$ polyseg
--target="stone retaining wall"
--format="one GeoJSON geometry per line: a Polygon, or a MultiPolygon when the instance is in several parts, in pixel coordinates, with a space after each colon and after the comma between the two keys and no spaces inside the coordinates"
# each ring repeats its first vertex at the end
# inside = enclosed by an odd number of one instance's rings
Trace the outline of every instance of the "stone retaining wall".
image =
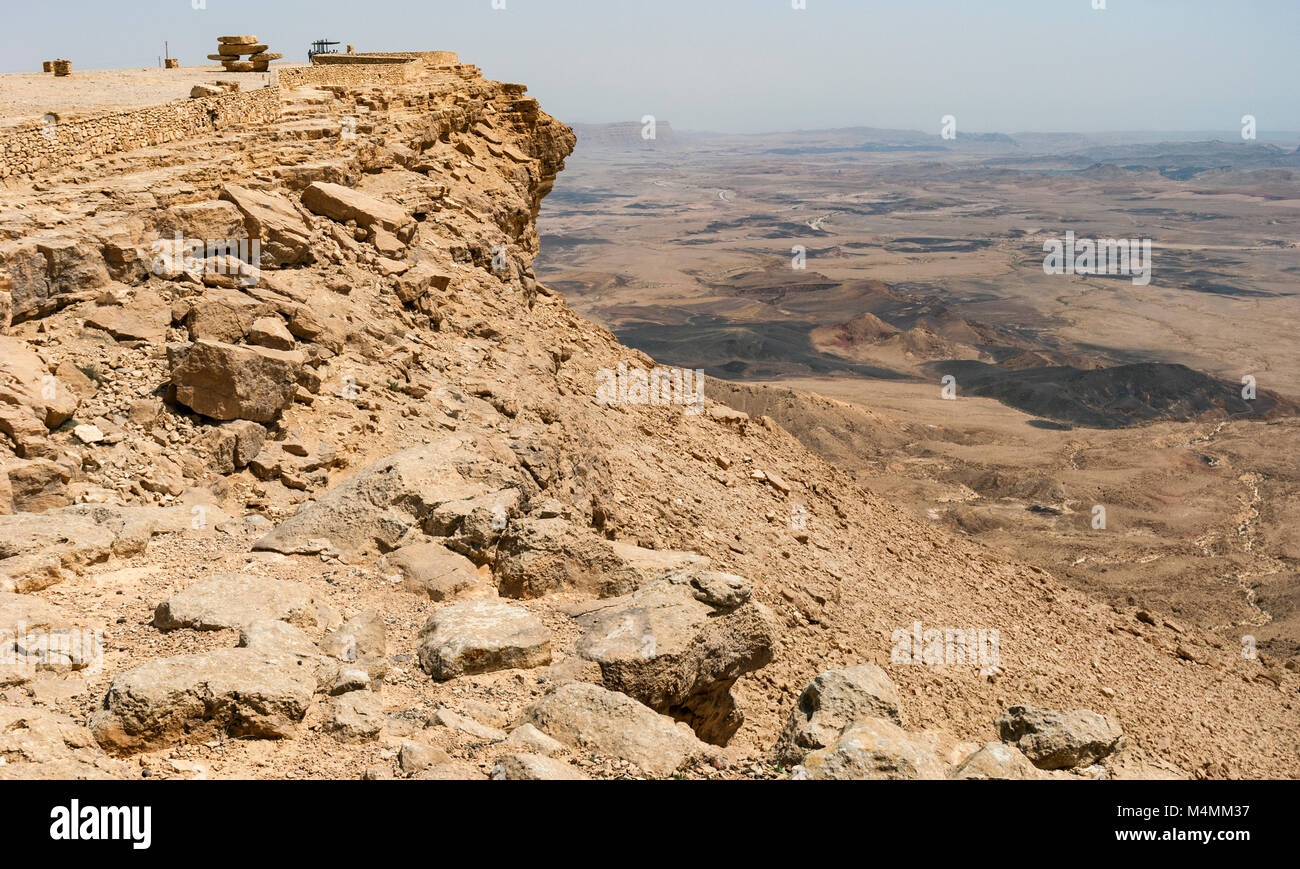
{"type": "Polygon", "coordinates": [[[18,128],[0,135],[0,179],[55,169],[99,156],[193,138],[244,124],[263,124],[275,122],[280,117],[280,92],[272,87],[202,98],[179,100],[131,111],[65,122],[54,119],[48,123],[18,128]]]}
{"type": "Polygon", "coordinates": [[[372,84],[391,83],[398,84],[413,80],[423,72],[423,66],[414,62],[397,62],[390,61],[381,63],[329,63],[283,69],[278,71],[280,85],[287,88],[337,86],[348,87],[372,84]]]}
{"type": "Polygon", "coordinates": [[[459,61],[455,52],[396,52],[371,55],[385,61],[366,63],[362,54],[356,61],[333,62],[305,67],[272,68],[274,86],[259,89],[166,103],[127,112],[70,121],[27,126],[0,133],[0,179],[18,176],[28,176],[104,155],[198,137],[242,124],[269,124],[280,118],[280,87],[349,86],[405,82],[417,78],[426,66],[454,65],[459,61]]]}
{"type": "Polygon", "coordinates": [[[366,56],[381,57],[398,57],[417,58],[422,60],[429,66],[451,66],[458,65],[460,61],[457,53],[449,51],[433,51],[431,52],[367,52],[366,56]]]}

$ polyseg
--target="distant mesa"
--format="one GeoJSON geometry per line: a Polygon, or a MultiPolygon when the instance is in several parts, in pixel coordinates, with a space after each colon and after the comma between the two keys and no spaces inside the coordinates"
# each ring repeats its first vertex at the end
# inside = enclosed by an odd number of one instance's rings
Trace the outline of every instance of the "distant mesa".
{"type": "Polygon", "coordinates": [[[810,337],[815,347],[820,350],[857,361],[874,361],[889,363],[891,356],[898,357],[899,362],[910,360],[927,360],[982,359],[988,357],[975,347],[949,340],[920,325],[904,330],[891,326],[873,314],[865,313],[844,324],[814,329],[810,337]]]}
{"type": "Polygon", "coordinates": [[[1159,421],[1221,420],[1238,418],[1271,419],[1300,415],[1300,404],[1262,389],[1255,400],[1243,399],[1240,385],[1220,380],[1180,364],[1138,363],[1088,370],[1065,365],[1014,370],[975,361],[959,360],[932,364],[929,368],[936,379],[947,374],[957,378],[961,394],[991,398],[1037,417],[1094,428],[1119,428],[1159,421]]]}

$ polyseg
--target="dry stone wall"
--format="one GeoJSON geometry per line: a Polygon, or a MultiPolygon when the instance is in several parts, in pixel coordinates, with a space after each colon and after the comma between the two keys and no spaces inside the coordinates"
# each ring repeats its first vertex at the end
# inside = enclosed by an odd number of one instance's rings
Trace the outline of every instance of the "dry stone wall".
{"type": "Polygon", "coordinates": [[[337,86],[345,87],[387,83],[399,84],[416,79],[422,71],[421,66],[413,62],[387,62],[383,63],[332,63],[282,69],[278,71],[280,85],[287,88],[337,86]]]}
{"type": "Polygon", "coordinates": [[[458,64],[457,53],[441,51],[357,55],[353,61],[274,69],[273,85],[267,88],[171,102],[132,111],[64,122],[57,121],[24,127],[0,134],[0,179],[36,174],[100,156],[197,137],[237,125],[272,123],[280,118],[280,88],[401,83],[417,78],[425,66],[446,66],[458,64]],[[366,61],[367,57],[382,58],[382,62],[366,61]]]}
{"type": "Polygon", "coordinates": [[[35,174],[104,155],[196,137],[242,124],[261,124],[275,122],[280,117],[280,96],[278,88],[271,87],[204,98],[173,101],[132,111],[64,122],[54,119],[47,123],[20,128],[0,136],[0,178],[35,174]]]}

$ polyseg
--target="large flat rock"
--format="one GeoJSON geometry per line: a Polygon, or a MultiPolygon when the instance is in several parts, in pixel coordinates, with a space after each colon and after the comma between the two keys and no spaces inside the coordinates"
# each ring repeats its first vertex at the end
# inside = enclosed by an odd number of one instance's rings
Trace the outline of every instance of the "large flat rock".
{"type": "Polygon", "coordinates": [[[390,232],[398,232],[414,222],[412,216],[401,207],[353,189],[329,182],[314,182],[302,194],[302,204],[312,212],[340,222],[354,221],[360,226],[369,227],[378,226],[390,232]]]}
{"type": "Polygon", "coordinates": [[[526,609],[493,601],[481,600],[452,604],[434,613],[421,631],[419,639],[419,658],[422,668],[437,680],[448,680],[462,676],[507,669],[529,669],[549,664],[551,660],[551,635],[541,622],[526,609]]]}
{"type": "Polygon", "coordinates": [[[132,754],[182,742],[202,742],[224,733],[236,737],[280,739],[293,736],[306,713],[316,688],[316,677],[311,668],[300,666],[295,656],[271,654],[248,648],[235,648],[151,661],[114,678],[104,699],[104,710],[91,722],[97,741],[112,754],[132,754]]]}
{"type": "Polygon", "coordinates": [[[280,620],[299,627],[327,626],[337,620],[325,602],[319,599],[311,589],[300,583],[232,572],[205,578],[170,597],[155,608],[154,625],[163,631],[187,628],[204,631],[243,628],[263,620],[280,620]]]}
{"type": "Polygon", "coordinates": [[[561,686],[528,708],[524,714],[525,720],[547,735],[574,749],[626,760],[653,775],[668,776],[690,763],[710,757],[716,751],[698,739],[688,726],[658,713],[626,695],[585,683],[570,683],[561,686]]]}
{"type": "Polygon", "coordinates": [[[276,268],[313,262],[315,258],[311,247],[312,229],[290,200],[273,193],[254,190],[228,183],[222,188],[221,199],[233,203],[242,215],[248,237],[260,239],[261,251],[261,267],[276,268]]]}
{"type": "Polygon", "coordinates": [[[249,346],[241,346],[200,339],[189,346],[168,347],[172,382],[178,402],[207,417],[224,421],[240,419],[263,423],[275,421],[283,410],[292,405],[303,360],[301,353],[249,346]]]}

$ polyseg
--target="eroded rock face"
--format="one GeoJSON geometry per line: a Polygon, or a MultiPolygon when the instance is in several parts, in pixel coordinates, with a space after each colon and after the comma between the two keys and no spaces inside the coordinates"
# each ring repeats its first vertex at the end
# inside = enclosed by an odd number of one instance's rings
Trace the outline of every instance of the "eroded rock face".
{"type": "Polygon", "coordinates": [[[171,379],[178,402],[205,416],[222,421],[240,419],[263,423],[273,422],[293,402],[303,358],[299,353],[274,350],[262,347],[239,346],[201,339],[187,347],[168,347],[171,364],[171,379]]]}
{"type": "Polygon", "coordinates": [[[468,601],[447,606],[432,615],[419,635],[419,660],[424,671],[439,680],[450,680],[462,676],[507,669],[529,669],[549,664],[551,660],[551,634],[537,618],[523,608],[492,601],[468,601]]]}
{"type": "Polygon", "coordinates": [[[804,773],[800,777],[815,780],[931,780],[946,778],[944,769],[927,744],[911,736],[891,721],[875,718],[861,721],[840,735],[832,745],[808,754],[803,762],[804,773]]]}
{"type": "MultiPolygon", "coordinates": [[[[772,660],[775,631],[768,614],[755,603],[722,612],[696,598],[698,589],[686,582],[660,581],[629,595],[582,607],[578,622],[584,632],[576,647],[580,655],[599,664],[604,685],[691,726],[703,740],[724,745],[745,720],[729,692],[739,676],[763,667],[772,660]]],[[[725,599],[739,599],[738,586],[723,583],[731,592],[725,599]]]]}
{"type": "Polygon", "coordinates": [[[296,657],[263,652],[247,647],[155,660],[114,677],[104,701],[104,710],[91,721],[96,740],[111,754],[132,754],[182,742],[200,742],[223,733],[236,737],[279,739],[293,736],[306,713],[316,688],[316,677],[310,668],[298,666],[296,657]]]}
{"type": "Polygon", "coordinates": [[[163,631],[189,628],[202,631],[239,629],[262,620],[281,620],[299,627],[315,627],[337,622],[337,616],[303,584],[244,574],[231,573],[208,577],[175,594],[155,609],[154,625],[163,631]]]}
{"type": "Polygon", "coordinates": [[[774,757],[777,763],[791,765],[802,763],[807,754],[830,746],[849,728],[866,719],[886,719],[901,727],[903,720],[897,689],[884,671],[873,664],[861,664],[852,667],[823,673],[813,679],[801,694],[775,746],[774,757]]]}
{"type": "Polygon", "coordinates": [[[1125,742],[1123,732],[1118,725],[1105,716],[1088,710],[1050,710],[1027,706],[1016,706],[1009,709],[996,721],[1003,742],[1013,744],[1040,769],[1064,769],[1088,766],[1111,755],[1122,748],[1125,742]]]}
{"type": "Polygon", "coordinates": [[[697,738],[690,728],[654,711],[623,694],[585,683],[570,683],[561,686],[528,708],[524,714],[525,720],[547,735],[574,749],[626,760],[653,775],[667,776],[693,762],[711,757],[715,751],[697,738]]]}

